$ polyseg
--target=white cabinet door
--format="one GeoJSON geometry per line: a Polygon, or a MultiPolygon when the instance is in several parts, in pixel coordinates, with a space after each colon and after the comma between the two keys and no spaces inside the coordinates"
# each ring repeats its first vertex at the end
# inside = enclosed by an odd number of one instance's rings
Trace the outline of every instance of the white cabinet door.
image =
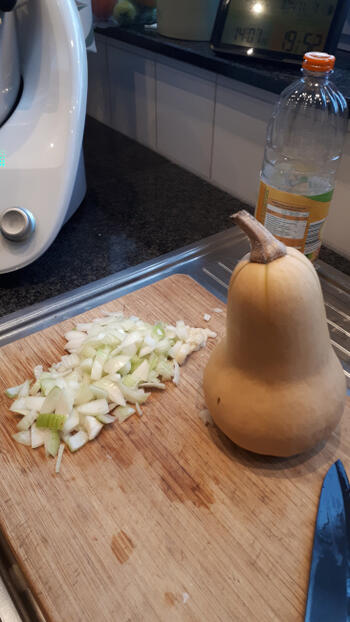
{"type": "Polygon", "coordinates": [[[158,151],[179,164],[205,178],[209,178],[211,157],[215,91],[215,75],[182,63],[175,62],[171,63],[157,62],[156,70],[157,80],[157,147],[158,151]]]}
{"type": "Polygon", "coordinates": [[[238,87],[232,88],[228,80],[218,78],[215,118],[212,175],[212,182],[248,204],[255,206],[257,195],[260,170],[262,162],[266,133],[266,126],[273,109],[274,95],[267,94],[266,99],[257,99],[247,92],[247,86],[234,83],[238,87]]]}
{"type": "Polygon", "coordinates": [[[156,124],[155,103],[155,64],[151,57],[131,53],[114,46],[108,46],[109,83],[110,87],[111,109],[111,127],[149,147],[155,150],[156,142],[155,128],[156,124]]]}
{"type": "Polygon", "coordinates": [[[101,122],[109,126],[110,124],[110,104],[108,80],[106,43],[102,38],[96,36],[97,53],[92,52],[88,52],[88,84],[87,107],[87,114],[101,122]]]}

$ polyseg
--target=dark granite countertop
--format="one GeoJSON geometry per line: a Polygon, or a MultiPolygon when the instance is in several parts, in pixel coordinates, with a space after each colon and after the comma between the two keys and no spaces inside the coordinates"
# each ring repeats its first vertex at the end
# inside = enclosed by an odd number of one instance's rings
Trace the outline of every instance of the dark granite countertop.
{"type": "MultiPolygon", "coordinates": [[[[240,201],[172,163],[159,155],[92,119],[87,117],[84,145],[88,191],[82,205],[63,228],[50,248],[34,263],[16,272],[0,276],[0,316],[65,292],[196,241],[230,227],[229,214],[247,207],[240,201]]],[[[321,257],[330,264],[350,274],[350,263],[324,247],[321,257]]]]}
{"type": "MultiPolygon", "coordinates": [[[[220,56],[213,52],[208,42],[200,42],[177,40],[165,37],[141,25],[127,27],[112,26],[104,28],[95,28],[96,32],[103,35],[185,62],[234,79],[278,94],[294,80],[300,77],[300,66],[283,64],[272,61],[265,61],[253,58],[235,57],[226,57],[220,56]]],[[[350,109],[350,52],[337,51],[336,67],[332,79],[346,98],[350,109]]]]}

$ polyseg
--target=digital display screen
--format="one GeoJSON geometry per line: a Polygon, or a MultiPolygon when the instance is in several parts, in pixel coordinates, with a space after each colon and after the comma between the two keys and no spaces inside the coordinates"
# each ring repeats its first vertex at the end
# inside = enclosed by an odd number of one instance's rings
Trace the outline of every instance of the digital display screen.
{"type": "Polygon", "coordinates": [[[221,39],[222,44],[243,46],[251,49],[253,54],[254,48],[269,50],[286,54],[301,55],[308,51],[323,51],[332,22],[337,8],[338,0],[231,0],[226,19],[221,39]]]}

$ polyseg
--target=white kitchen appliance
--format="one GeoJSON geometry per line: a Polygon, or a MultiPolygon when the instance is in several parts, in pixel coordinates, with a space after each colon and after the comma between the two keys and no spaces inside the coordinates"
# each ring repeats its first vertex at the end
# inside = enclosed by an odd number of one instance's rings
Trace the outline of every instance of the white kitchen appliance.
{"type": "Polygon", "coordinates": [[[0,273],[10,272],[31,263],[45,251],[53,241],[63,224],[81,203],[86,190],[86,185],[82,149],[82,141],[86,109],[87,79],[86,48],[78,11],[74,0],[13,0],[0,0],[0,273]]]}

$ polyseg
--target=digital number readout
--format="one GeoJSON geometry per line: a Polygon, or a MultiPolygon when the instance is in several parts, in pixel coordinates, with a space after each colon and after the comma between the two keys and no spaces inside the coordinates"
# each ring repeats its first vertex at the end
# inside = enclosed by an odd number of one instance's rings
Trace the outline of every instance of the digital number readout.
{"type": "MultiPolygon", "coordinates": [[[[318,50],[323,49],[324,41],[324,33],[307,32],[303,33],[296,30],[288,30],[281,34],[281,42],[278,49],[288,53],[302,54],[306,51],[311,50],[318,50]]],[[[243,28],[238,26],[234,31],[232,37],[232,42],[238,45],[256,47],[268,47],[268,39],[262,28],[248,27],[243,28]]]]}
{"type": "Polygon", "coordinates": [[[301,55],[310,50],[323,50],[332,20],[337,7],[337,0],[232,0],[229,9],[222,37],[222,42],[247,47],[283,52],[289,54],[301,55]]]}

